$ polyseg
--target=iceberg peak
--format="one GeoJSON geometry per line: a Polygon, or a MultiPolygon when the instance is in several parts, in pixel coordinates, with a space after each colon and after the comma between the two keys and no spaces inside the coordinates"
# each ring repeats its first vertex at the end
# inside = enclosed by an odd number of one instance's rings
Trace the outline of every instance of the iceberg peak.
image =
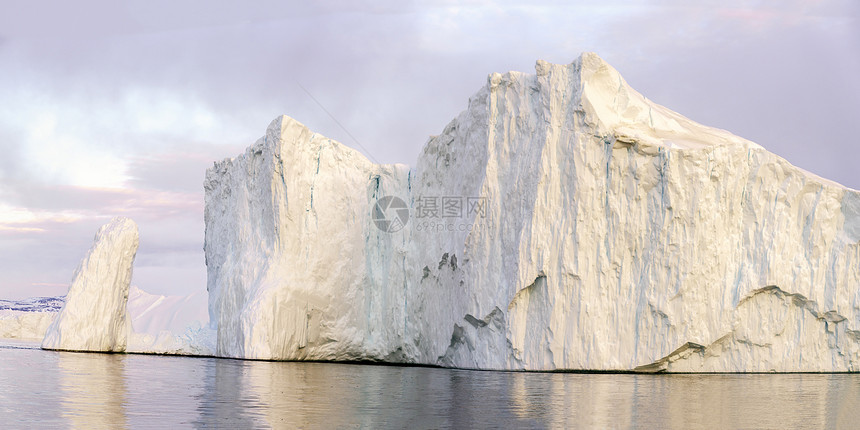
{"type": "Polygon", "coordinates": [[[532,77],[515,72],[503,75],[495,74],[490,75],[489,86],[491,90],[500,84],[517,78],[534,79],[530,87],[543,96],[554,97],[560,93],[569,98],[583,114],[583,119],[594,127],[599,134],[613,144],[637,146],[641,144],[645,151],[655,151],[659,146],[683,149],[736,145],[752,148],[759,146],[726,131],[701,125],[648,99],[631,87],[615,68],[594,52],[585,52],[570,64],[555,64],[539,59],[535,66],[536,74],[532,77]]]}
{"type": "Polygon", "coordinates": [[[267,128],[267,135],[271,135],[277,138],[282,138],[287,141],[294,140],[300,140],[296,138],[306,133],[313,133],[304,124],[289,116],[285,115],[281,115],[271,121],[271,122],[267,128]]]}

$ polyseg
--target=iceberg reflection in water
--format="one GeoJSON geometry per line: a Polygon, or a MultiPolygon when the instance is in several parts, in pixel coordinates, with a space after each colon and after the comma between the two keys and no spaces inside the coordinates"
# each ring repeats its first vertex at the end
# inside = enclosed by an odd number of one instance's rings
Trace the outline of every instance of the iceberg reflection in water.
{"type": "Polygon", "coordinates": [[[0,346],[0,422],[8,426],[137,427],[145,426],[254,428],[259,427],[467,428],[482,427],[659,427],[780,428],[809,426],[850,427],[860,421],[860,374],[791,374],[659,375],[491,372],[431,368],[341,364],[250,361],[202,358],[39,351],[34,345],[5,343],[0,346]]]}

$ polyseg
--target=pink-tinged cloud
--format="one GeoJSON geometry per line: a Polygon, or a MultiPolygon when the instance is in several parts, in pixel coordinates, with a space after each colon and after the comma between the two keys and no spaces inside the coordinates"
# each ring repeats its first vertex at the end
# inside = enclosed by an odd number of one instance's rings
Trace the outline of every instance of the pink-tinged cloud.
{"type": "Polygon", "coordinates": [[[68,288],[70,284],[64,283],[54,283],[38,282],[34,282],[36,283],[31,283],[32,286],[37,287],[53,287],[64,288],[68,288]]]}
{"type": "Polygon", "coordinates": [[[17,234],[38,233],[42,233],[46,231],[43,228],[33,227],[19,227],[7,225],[0,224],[0,237],[6,234],[17,234]]]}

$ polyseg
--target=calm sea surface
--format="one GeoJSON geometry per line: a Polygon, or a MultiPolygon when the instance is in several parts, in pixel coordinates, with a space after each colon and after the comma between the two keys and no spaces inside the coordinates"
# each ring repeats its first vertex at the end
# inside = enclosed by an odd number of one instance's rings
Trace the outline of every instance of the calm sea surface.
{"type": "Polygon", "coordinates": [[[714,375],[649,375],[493,372],[393,366],[246,361],[204,358],[51,352],[38,349],[33,344],[0,343],[0,428],[149,428],[570,428],[585,427],[614,428],[860,428],[860,374],[714,375]]]}

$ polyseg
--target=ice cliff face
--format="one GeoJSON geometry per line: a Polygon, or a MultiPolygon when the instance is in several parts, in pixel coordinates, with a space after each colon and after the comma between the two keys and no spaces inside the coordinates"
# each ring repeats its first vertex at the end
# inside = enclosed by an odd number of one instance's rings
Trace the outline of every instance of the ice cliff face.
{"type": "Polygon", "coordinates": [[[805,172],[759,146],[724,131],[702,126],[650,101],[629,87],[616,71],[594,54],[585,54],[569,66],[537,62],[535,75],[519,73],[493,74],[460,115],[426,145],[415,167],[373,164],[357,152],[311,131],[290,117],[276,118],[262,138],[239,157],[217,163],[206,175],[206,250],[210,318],[217,331],[217,355],[269,359],[374,360],[492,369],[578,369],[668,371],[737,371],[858,370],[860,359],[860,193],[805,172]],[[402,198],[410,217],[400,229],[401,213],[384,196],[402,198]]]}
{"type": "Polygon", "coordinates": [[[408,190],[409,170],[404,166],[376,166],[355,150],[311,132],[294,120],[284,117],[273,122],[266,135],[239,157],[218,163],[207,172],[205,219],[210,320],[218,327],[217,353],[232,357],[287,359],[369,359],[386,357],[403,339],[397,328],[406,317],[405,296],[407,240],[403,234],[389,234],[376,229],[371,219],[368,205],[379,197],[408,190]]]}
{"type": "Polygon", "coordinates": [[[687,344],[657,362],[635,369],[644,372],[670,371],[675,372],[829,372],[857,370],[860,353],[860,331],[850,329],[845,317],[833,311],[821,313],[815,304],[799,294],[789,294],[774,285],[754,291],[741,301],[736,312],[732,330],[706,347],[692,343],[687,344]]]}
{"type": "Polygon", "coordinates": [[[138,247],[139,241],[137,224],[126,218],[115,218],[99,230],[92,246],[75,273],[63,306],[48,328],[42,343],[42,348],[59,350],[120,352],[125,351],[131,322],[127,317],[127,303],[132,272],[132,266],[138,247]]]}

